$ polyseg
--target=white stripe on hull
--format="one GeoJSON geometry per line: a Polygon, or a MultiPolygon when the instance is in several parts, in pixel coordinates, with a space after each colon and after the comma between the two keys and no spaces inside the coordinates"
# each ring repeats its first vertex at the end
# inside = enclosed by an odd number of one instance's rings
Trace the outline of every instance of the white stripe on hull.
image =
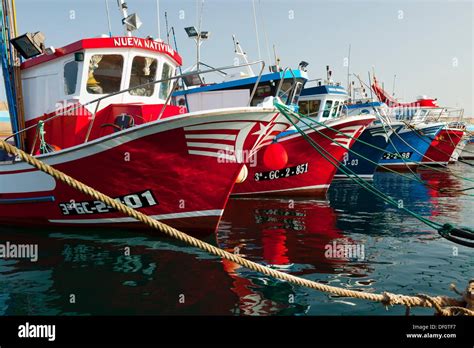
{"type": "Polygon", "coordinates": [[[56,180],[51,176],[42,172],[38,171],[29,171],[29,172],[10,174],[5,174],[0,176],[0,191],[2,194],[11,193],[19,193],[40,192],[53,191],[56,186],[56,180]]]}
{"type": "MultiPolygon", "coordinates": [[[[204,210],[202,211],[194,211],[190,212],[176,213],[156,215],[150,216],[152,218],[156,220],[165,220],[178,219],[200,217],[205,217],[220,216],[223,214],[223,210],[204,210]]],[[[72,219],[52,220],[48,221],[52,223],[77,224],[97,224],[116,223],[139,222],[136,219],[128,217],[121,218],[114,218],[92,219],[72,219]]]]}

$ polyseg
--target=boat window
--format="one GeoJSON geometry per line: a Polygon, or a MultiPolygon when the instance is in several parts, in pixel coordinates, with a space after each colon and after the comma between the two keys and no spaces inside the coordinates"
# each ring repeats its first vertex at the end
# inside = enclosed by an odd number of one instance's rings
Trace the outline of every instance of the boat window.
{"type": "Polygon", "coordinates": [[[87,91],[92,94],[106,94],[120,91],[121,85],[123,66],[123,57],[120,55],[93,55],[90,60],[89,67],[89,71],[87,83],[87,91]]]}
{"type": "Polygon", "coordinates": [[[74,61],[70,61],[64,65],[64,91],[66,95],[70,95],[75,93],[76,89],[77,80],[78,72],[78,62],[74,61]]]}
{"type": "Polygon", "coordinates": [[[337,118],[339,103],[339,101],[336,101],[335,100],[334,105],[332,109],[331,117],[335,118],[336,116],[337,118]]]}
{"type": "Polygon", "coordinates": [[[129,91],[130,95],[141,96],[152,96],[154,92],[155,84],[150,82],[155,81],[157,68],[157,59],[146,57],[135,56],[133,60],[132,64],[130,80],[129,88],[146,84],[146,85],[129,91]]]}
{"type": "Polygon", "coordinates": [[[325,117],[326,118],[330,116],[330,113],[333,102],[332,100],[327,100],[325,104],[324,112],[323,113],[323,117],[325,117]]]}
{"type": "Polygon", "coordinates": [[[310,100],[309,103],[309,108],[308,116],[315,116],[318,114],[321,102],[320,100],[310,100]]]}
{"type": "Polygon", "coordinates": [[[299,101],[298,105],[299,111],[300,113],[304,115],[308,115],[309,113],[309,101],[305,101],[307,100],[303,101],[299,101]]]}
{"type": "Polygon", "coordinates": [[[252,101],[252,106],[255,106],[263,102],[263,100],[267,97],[272,96],[272,91],[271,86],[267,85],[259,85],[255,93],[255,95],[252,101]]]}
{"type": "MultiPolygon", "coordinates": [[[[160,85],[159,98],[161,99],[165,99],[167,98],[170,91],[171,80],[163,81],[160,85]]],[[[161,80],[168,79],[173,76],[172,75],[173,71],[172,66],[167,63],[164,63],[162,69],[161,80]]]]}

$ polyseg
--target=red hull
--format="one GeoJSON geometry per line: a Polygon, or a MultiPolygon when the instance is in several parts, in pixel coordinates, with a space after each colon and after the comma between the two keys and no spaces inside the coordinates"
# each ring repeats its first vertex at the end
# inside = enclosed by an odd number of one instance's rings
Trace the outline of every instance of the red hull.
{"type": "MultiPolygon", "coordinates": [[[[255,167],[248,166],[249,174],[245,182],[235,185],[232,196],[257,196],[261,195],[270,196],[305,196],[312,197],[325,195],[338,168],[327,160],[312,147],[304,137],[297,133],[280,138],[278,142],[282,144],[288,154],[288,162],[284,169],[270,171],[264,164],[263,158],[265,149],[257,153],[257,158],[255,167]]],[[[334,162],[333,158],[339,163],[348,151],[345,147],[336,144],[335,142],[351,147],[355,140],[353,140],[325,127],[319,127],[317,131],[312,130],[305,132],[308,136],[330,154],[324,154],[334,162]],[[320,132],[329,138],[325,138],[320,132]]],[[[374,118],[370,116],[365,117],[357,116],[333,121],[327,124],[329,127],[353,137],[358,138],[366,126],[372,122],[374,118]]]]}
{"type": "MultiPolygon", "coordinates": [[[[243,164],[236,160],[238,151],[252,151],[269,137],[273,137],[272,127],[288,128],[288,121],[271,109],[253,108],[236,108],[168,119],[128,129],[82,145],[39,157],[42,160],[78,180],[150,216],[183,231],[199,235],[214,232],[218,224],[230,192],[243,164]],[[235,148],[235,157],[229,156],[222,162],[218,148],[235,148]],[[261,133],[262,125],[267,126],[269,132],[261,133]]],[[[22,163],[0,166],[0,224],[26,225],[89,226],[112,227],[118,226],[139,227],[143,226],[68,186],[22,163]]]]}
{"type": "Polygon", "coordinates": [[[462,138],[464,134],[464,130],[445,128],[440,131],[433,140],[430,145],[422,161],[423,163],[428,164],[448,164],[455,150],[462,138]]]}

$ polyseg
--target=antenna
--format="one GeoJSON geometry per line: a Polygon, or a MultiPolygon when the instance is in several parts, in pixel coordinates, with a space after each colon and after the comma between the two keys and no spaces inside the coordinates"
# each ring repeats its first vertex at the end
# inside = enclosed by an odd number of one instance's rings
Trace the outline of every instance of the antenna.
{"type": "Polygon", "coordinates": [[[394,74],[393,85],[393,89],[392,96],[395,96],[395,86],[396,76],[398,75],[394,74]]]}
{"type": "Polygon", "coordinates": [[[280,60],[277,55],[276,48],[275,44],[273,44],[273,48],[275,63],[276,71],[280,71],[280,67],[279,66],[280,60]]]}
{"type": "MultiPolygon", "coordinates": [[[[249,64],[249,62],[247,58],[247,55],[243,50],[239,42],[238,40],[237,42],[235,35],[232,35],[232,37],[234,45],[234,51],[237,56],[242,57],[242,58],[245,63],[245,64],[249,64]]],[[[255,74],[250,65],[247,65],[246,68],[248,72],[249,76],[255,76],[255,74]]]]}
{"type": "Polygon", "coordinates": [[[260,47],[259,34],[257,21],[255,4],[255,0],[252,0],[253,11],[254,23],[256,35],[256,41],[257,45],[258,55],[259,60],[261,60],[261,51],[260,47]]]}
{"type": "MultiPolygon", "coordinates": [[[[375,100],[373,99],[372,86],[370,71],[368,73],[369,81],[369,85],[371,97],[371,101],[375,100]]],[[[375,77],[375,72],[374,75],[375,77]]]]}
{"type": "Polygon", "coordinates": [[[349,90],[349,97],[353,97],[351,95],[350,78],[350,69],[351,51],[351,44],[349,44],[348,56],[347,69],[347,86],[349,90]]]}
{"type": "MultiPolygon", "coordinates": [[[[165,15],[165,21],[167,40],[168,46],[170,43],[170,31],[169,27],[168,22],[167,12],[165,11],[164,17],[165,15]]],[[[174,33],[174,28],[173,31],[174,33]]]]}
{"type": "Polygon", "coordinates": [[[160,20],[160,0],[156,0],[157,14],[157,28],[158,38],[161,39],[161,35],[160,20]]]}
{"type": "Polygon", "coordinates": [[[105,0],[106,13],[107,17],[108,27],[109,33],[109,37],[112,37],[112,33],[110,17],[108,2],[108,0],[105,0]]]}

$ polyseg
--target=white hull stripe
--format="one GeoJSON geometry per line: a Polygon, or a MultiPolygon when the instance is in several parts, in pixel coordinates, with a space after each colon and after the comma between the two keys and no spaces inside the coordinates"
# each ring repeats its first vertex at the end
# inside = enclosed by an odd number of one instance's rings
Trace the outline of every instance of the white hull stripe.
{"type": "Polygon", "coordinates": [[[29,172],[10,174],[1,175],[0,180],[0,191],[2,194],[11,193],[19,193],[42,192],[46,192],[53,191],[56,186],[56,180],[51,176],[42,172],[38,171],[31,171],[29,172]]]}
{"type": "MultiPolygon", "coordinates": [[[[223,214],[223,210],[205,210],[201,211],[196,211],[180,213],[175,213],[149,216],[153,219],[158,220],[165,220],[178,219],[200,217],[210,217],[215,216],[219,217],[223,214]]],[[[86,224],[97,224],[116,223],[139,222],[135,218],[125,217],[123,218],[114,218],[92,219],[71,219],[53,220],[49,220],[49,222],[54,223],[86,224]]]]}
{"type": "Polygon", "coordinates": [[[225,135],[227,134],[187,134],[184,136],[188,139],[211,139],[235,141],[236,139],[236,135],[231,134],[225,135]]]}
{"type": "Polygon", "coordinates": [[[256,192],[240,193],[232,193],[231,196],[235,196],[250,195],[260,194],[278,192],[289,192],[307,190],[318,189],[327,188],[331,185],[315,185],[313,186],[309,186],[296,188],[286,189],[277,190],[261,191],[256,192]]]}
{"type": "Polygon", "coordinates": [[[197,148],[195,147],[200,148],[217,149],[224,150],[230,152],[234,152],[234,148],[235,149],[233,145],[214,143],[198,142],[189,142],[187,143],[188,147],[197,148]]]}
{"type": "Polygon", "coordinates": [[[234,130],[238,129],[239,130],[246,127],[246,126],[250,126],[248,122],[234,122],[230,121],[228,122],[218,122],[207,124],[198,125],[190,126],[184,128],[185,131],[199,131],[206,130],[204,131],[215,130],[234,130]]]}

